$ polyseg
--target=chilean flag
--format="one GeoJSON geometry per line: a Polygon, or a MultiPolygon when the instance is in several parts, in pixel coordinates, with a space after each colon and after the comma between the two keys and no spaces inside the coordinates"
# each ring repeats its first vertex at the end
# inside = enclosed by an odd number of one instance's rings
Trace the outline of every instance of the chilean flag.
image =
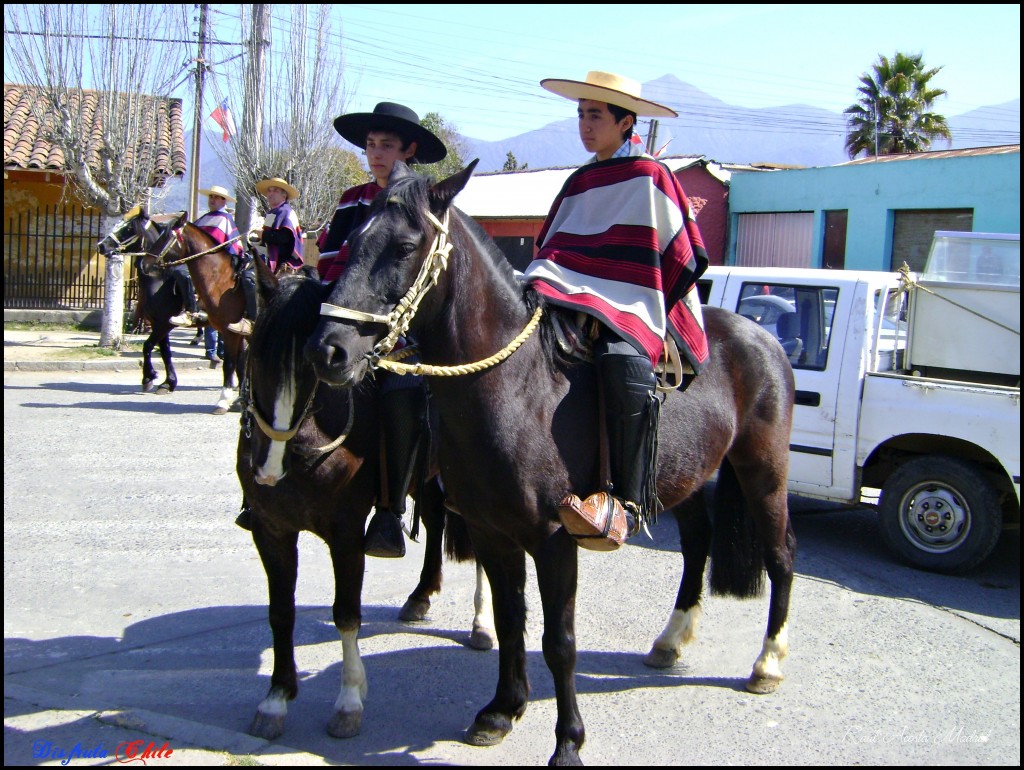
{"type": "Polygon", "coordinates": [[[229,109],[227,99],[226,99],[211,113],[210,117],[222,128],[223,134],[223,141],[228,142],[231,137],[234,136],[237,132],[233,117],[229,109]]]}

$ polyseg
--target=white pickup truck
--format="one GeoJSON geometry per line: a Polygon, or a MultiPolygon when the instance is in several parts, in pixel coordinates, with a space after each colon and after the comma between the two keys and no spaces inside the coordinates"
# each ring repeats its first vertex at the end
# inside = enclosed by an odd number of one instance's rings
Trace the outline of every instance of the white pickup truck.
{"type": "Polygon", "coordinates": [[[710,267],[699,283],[704,302],[744,314],[776,335],[790,356],[797,388],[790,452],[789,491],[797,495],[853,505],[877,504],[884,541],[908,564],[934,572],[963,573],[980,564],[993,550],[1004,527],[1020,527],[1020,272],[1019,235],[938,232],[924,273],[741,267],[710,267]]]}

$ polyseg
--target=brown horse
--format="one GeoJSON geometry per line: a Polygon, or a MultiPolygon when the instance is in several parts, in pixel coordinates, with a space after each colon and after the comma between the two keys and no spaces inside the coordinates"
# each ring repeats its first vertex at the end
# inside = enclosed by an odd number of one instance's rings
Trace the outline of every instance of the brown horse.
{"type": "Polygon", "coordinates": [[[117,248],[136,250],[141,293],[141,312],[150,322],[152,330],[143,347],[143,390],[164,393],[173,392],[177,384],[169,342],[170,318],[182,310],[181,298],[174,295],[173,282],[167,279],[167,268],[180,264],[186,265],[202,305],[209,318],[209,324],[220,332],[224,340],[223,385],[213,413],[222,415],[238,403],[235,391],[244,372],[245,338],[225,328],[242,317],[245,306],[244,294],[238,280],[235,267],[226,247],[218,248],[216,241],[204,231],[187,221],[187,212],[181,212],[169,223],[161,224],[152,220],[143,206],[132,210],[99,245],[100,252],[105,254],[117,248]],[[165,369],[165,380],[160,386],[154,386],[158,376],[152,362],[152,349],[158,344],[165,369]]]}
{"type": "MultiPolygon", "coordinates": [[[[499,644],[499,678],[494,698],[478,712],[464,739],[475,746],[499,743],[526,709],[529,694],[525,641],[525,554],[534,559],[544,615],[543,653],[553,675],[558,715],[552,765],[579,764],[585,733],[576,698],[575,596],[577,583],[577,544],[560,524],[556,507],[567,493],[595,489],[600,477],[597,385],[593,367],[561,358],[544,303],[534,290],[522,287],[506,259],[480,227],[451,204],[472,174],[473,165],[436,185],[397,162],[387,189],[376,199],[369,224],[354,238],[346,273],[336,282],[306,351],[322,380],[354,388],[375,366],[401,372],[401,363],[387,359],[395,336],[407,332],[418,341],[432,396],[440,416],[440,461],[444,487],[467,519],[478,561],[482,563],[492,586],[499,644]]],[[[749,598],[761,592],[765,569],[771,581],[767,631],[746,688],[755,693],[771,692],[782,680],[781,662],[788,650],[786,629],[796,545],[787,510],[787,476],[795,383],[789,361],[775,337],[739,315],[706,307],[703,318],[710,348],[709,365],[682,391],[671,391],[662,400],[657,467],[657,497],[675,516],[680,530],[683,572],[673,613],[644,661],[653,666],[671,666],[696,630],[705,566],[711,553],[710,591],[749,598]],[[700,489],[718,469],[714,518],[710,518],[700,489]]]]}
{"type": "MultiPolygon", "coordinates": [[[[278,279],[258,262],[258,284],[264,307],[255,325],[248,356],[247,401],[238,442],[236,472],[252,513],[252,534],[269,582],[269,620],[273,637],[274,663],[269,692],[259,706],[249,733],[271,740],[282,734],[288,701],[298,692],[293,640],[298,533],[311,531],[328,545],[335,575],[334,621],[342,642],[342,683],[327,730],[335,737],[352,737],[360,731],[367,681],[357,642],[361,621],[361,591],[364,572],[363,533],[365,520],[379,492],[379,427],[376,386],[371,383],[346,391],[320,386],[313,370],[305,361],[301,351],[319,319],[319,309],[328,291],[316,277],[303,272],[278,279]]],[[[418,484],[412,495],[426,531],[425,555],[420,580],[398,616],[405,621],[423,620],[433,595],[442,587],[442,532],[446,536],[448,557],[461,561],[472,559],[472,547],[462,518],[446,513],[435,470],[433,480],[418,484]]],[[[487,584],[478,566],[475,616],[468,645],[477,649],[490,649],[494,642],[487,584]]]]}

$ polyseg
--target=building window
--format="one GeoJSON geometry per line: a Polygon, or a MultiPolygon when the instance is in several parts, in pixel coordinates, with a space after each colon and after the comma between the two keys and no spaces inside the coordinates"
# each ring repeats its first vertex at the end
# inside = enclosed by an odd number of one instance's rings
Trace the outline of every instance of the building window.
{"type": "Polygon", "coordinates": [[[973,225],[973,209],[932,209],[930,210],[899,210],[894,212],[893,246],[890,258],[890,270],[897,271],[905,261],[913,272],[923,272],[935,231],[939,230],[971,232],[973,225]]]}
{"type": "Polygon", "coordinates": [[[814,214],[810,212],[784,212],[786,213],[738,214],[736,264],[742,266],[810,267],[814,214]]]}

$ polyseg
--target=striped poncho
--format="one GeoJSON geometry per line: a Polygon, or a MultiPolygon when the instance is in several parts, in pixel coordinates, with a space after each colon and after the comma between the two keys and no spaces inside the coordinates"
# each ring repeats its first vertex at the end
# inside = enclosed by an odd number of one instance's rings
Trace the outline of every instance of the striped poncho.
{"type": "Polygon", "coordinates": [[[684,358],[698,373],[709,358],[696,282],[709,262],[687,198],[677,179],[666,166],[645,154],[585,164],[568,178],[551,208],[538,237],[540,251],[525,272],[525,279],[552,304],[588,313],[608,325],[656,364],[663,354],[665,336],[671,334],[684,358]]]}
{"type": "MultiPolygon", "coordinates": [[[[238,238],[239,234],[236,224],[230,213],[222,210],[211,210],[196,220],[194,224],[211,236],[216,243],[222,244],[231,239],[238,238]]],[[[233,258],[239,256],[244,252],[241,243],[236,239],[226,248],[233,258]]]]}
{"type": "Polygon", "coordinates": [[[383,189],[374,182],[364,184],[350,188],[343,193],[328,227],[321,235],[318,244],[321,254],[316,267],[323,283],[330,283],[342,274],[347,263],[349,252],[349,238],[367,219],[370,206],[375,198],[383,189]]]}
{"type": "Polygon", "coordinates": [[[289,204],[286,202],[268,212],[263,223],[262,240],[267,249],[267,263],[275,274],[281,266],[286,264],[297,270],[303,266],[302,230],[296,215],[289,204]]]}

